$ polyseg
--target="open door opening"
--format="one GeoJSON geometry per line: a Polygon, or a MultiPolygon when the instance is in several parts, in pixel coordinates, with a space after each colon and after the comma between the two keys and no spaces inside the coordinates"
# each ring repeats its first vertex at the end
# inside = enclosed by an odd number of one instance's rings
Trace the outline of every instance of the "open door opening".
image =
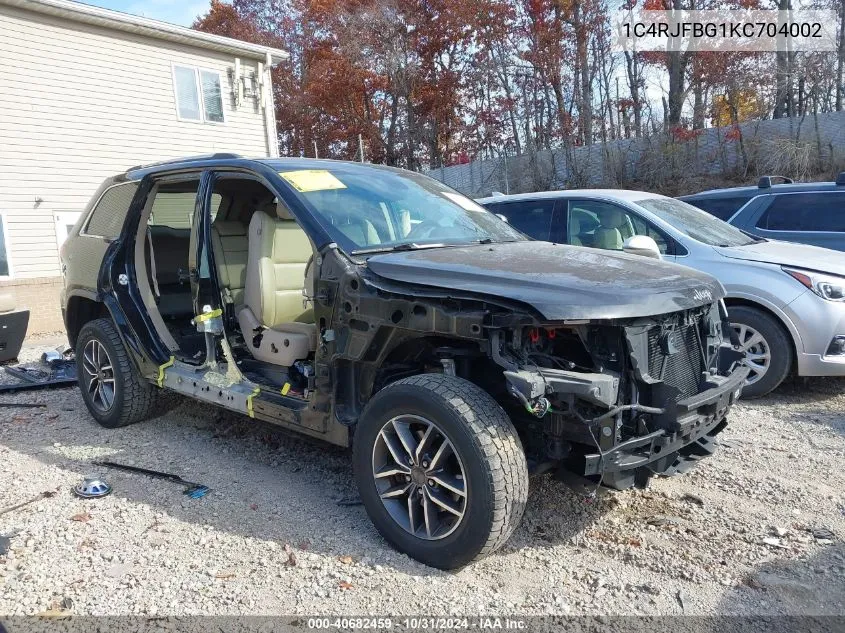
{"type": "Polygon", "coordinates": [[[186,180],[156,183],[151,192],[144,209],[136,239],[136,266],[139,285],[147,308],[157,326],[159,333],[174,355],[184,361],[199,364],[205,360],[205,339],[192,322],[194,313],[189,262],[193,218],[200,179],[196,177],[186,180]],[[139,255],[143,260],[137,263],[139,255]]]}
{"type": "Polygon", "coordinates": [[[222,302],[224,327],[232,354],[242,374],[254,383],[271,388],[287,397],[306,399],[314,387],[313,361],[317,345],[317,328],[309,298],[313,293],[313,245],[289,211],[266,186],[256,180],[235,175],[220,175],[215,179],[212,196],[220,201],[210,227],[210,240],[222,302]]]}

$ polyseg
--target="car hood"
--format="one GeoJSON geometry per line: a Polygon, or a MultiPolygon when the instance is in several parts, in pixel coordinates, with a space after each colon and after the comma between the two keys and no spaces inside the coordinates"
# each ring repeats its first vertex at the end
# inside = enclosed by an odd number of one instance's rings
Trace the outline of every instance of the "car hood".
{"type": "Polygon", "coordinates": [[[468,292],[522,302],[534,308],[547,320],[628,318],[668,313],[700,306],[725,296],[721,284],[710,275],[678,265],[634,255],[535,241],[521,241],[510,243],[438,248],[375,255],[368,259],[368,266],[376,275],[389,280],[464,293],[468,292]]]}
{"type": "Polygon", "coordinates": [[[728,258],[790,266],[845,276],[845,252],[810,245],[770,240],[739,247],[715,247],[717,252],[728,258]]]}

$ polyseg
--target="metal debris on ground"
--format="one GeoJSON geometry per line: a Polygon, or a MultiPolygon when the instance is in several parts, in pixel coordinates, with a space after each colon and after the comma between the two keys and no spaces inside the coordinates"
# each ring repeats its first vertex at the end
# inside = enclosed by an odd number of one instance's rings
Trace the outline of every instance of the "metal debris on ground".
{"type": "Polygon", "coordinates": [[[112,487],[105,481],[97,477],[88,477],[74,487],[73,491],[78,497],[87,499],[92,498],[97,498],[105,496],[112,492],[112,487]]]}
{"type": "Polygon", "coordinates": [[[696,495],[689,493],[684,493],[680,500],[692,502],[697,505],[702,507],[705,505],[704,500],[700,497],[696,495]]]}
{"type": "Polygon", "coordinates": [[[44,403],[30,403],[8,402],[0,402],[0,408],[45,408],[48,406],[44,403]]]}
{"type": "Polygon", "coordinates": [[[76,363],[72,350],[66,347],[62,347],[42,354],[40,364],[23,364],[7,365],[2,367],[2,379],[0,379],[0,392],[11,392],[52,387],[70,386],[77,383],[76,363]]]}
{"type": "Polygon", "coordinates": [[[55,491],[45,491],[37,496],[29,499],[25,501],[5,508],[0,511],[0,516],[28,505],[45,498],[49,498],[54,496],[58,493],[55,491]]]}
{"type": "Polygon", "coordinates": [[[11,543],[11,539],[6,536],[0,536],[0,556],[5,555],[9,551],[11,543]]]}
{"type": "Polygon", "coordinates": [[[168,481],[185,487],[183,494],[195,499],[203,497],[211,491],[209,487],[198,483],[187,481],[176,475],[129,465],[121,464],[109,461],[96,461],[92,464],[122,470],[168,481]]]}

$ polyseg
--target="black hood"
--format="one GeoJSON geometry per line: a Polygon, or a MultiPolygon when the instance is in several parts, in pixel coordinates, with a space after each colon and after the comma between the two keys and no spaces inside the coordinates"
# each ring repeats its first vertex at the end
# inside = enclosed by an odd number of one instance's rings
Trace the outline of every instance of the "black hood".
{"type": "Polygon", "coordinates": [[[393,281],[504,298],[530,305],[548,320],[607,319],[657,315],[691,308],[710,303],[725,296],[721,284],[712,276],[686,267],[635,255],[535,241],[523,241],[510,243],[424,249],[375,255],[369,258],[368,266],[376,275],[393,281]]]}

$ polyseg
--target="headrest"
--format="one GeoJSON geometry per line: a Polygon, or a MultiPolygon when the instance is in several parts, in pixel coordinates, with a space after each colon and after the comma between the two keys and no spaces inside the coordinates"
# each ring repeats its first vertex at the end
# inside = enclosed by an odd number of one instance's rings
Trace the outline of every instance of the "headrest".
{"type": "Polygon", "coordinates": [[[626,223],[626,217],[620,210],[613,208],[601,208],[597,213],[600,223],[603,228],[620,228],[626,223]]]}
{"type": "Polygon", "coordinates": [[[261,209],[264,212],[273,217],[285,220],[294,220],[294,218],[285,204],[281,200],[275,199],[273,201],[265,204],[261,209]]]}
{"type": "Polygon", "coordinates": [[[219,236],[245,236],[247,233],[247,228],[245,224],[235,221],[215,221],[212,225],[212,229],[216,231],[219,236]]]}

